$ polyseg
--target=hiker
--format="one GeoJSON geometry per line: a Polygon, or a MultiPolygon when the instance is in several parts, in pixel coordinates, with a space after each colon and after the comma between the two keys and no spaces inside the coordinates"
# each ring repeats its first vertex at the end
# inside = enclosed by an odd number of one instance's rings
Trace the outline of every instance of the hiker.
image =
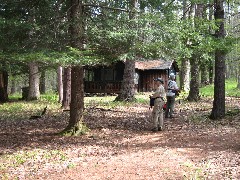
{"type": "Polygon", "coordinates": [[[152,130],[154,132],[158,131],[162,131],[163,129],[163,112],[164,98],[166,94],[165,95],[165,90],[163,86],[164,83],[162,79],[160,78],[156,78],[158,79],[154,79],[155,83],[157,83],[158,88],[157,89],[151,97],[150,95],[150,98],[154,98],[154,105],[152,113],[152,116],[154,127],[152,130]]]}
{"type": "Polygon", "coordinates": [[[180,90],[179,89],[175,80],[175,74],[173,73],[171,73],[169,77],[168,83],[166,97],[167,95],[167,104],[165,114],[165,118],[174,118],[173,114],[174,110],[174,108],[176,92],[180,90]]]}

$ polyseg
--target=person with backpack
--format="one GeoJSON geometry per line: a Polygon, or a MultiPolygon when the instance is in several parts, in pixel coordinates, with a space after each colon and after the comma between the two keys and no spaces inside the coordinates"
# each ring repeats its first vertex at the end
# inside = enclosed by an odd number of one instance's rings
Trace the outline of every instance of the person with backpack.
{"type": "Polygon", "coordinates": [[[173,114],[174,110],[175,100],[176,93],[179,89],[175,80],[175,74],[173,73],[172,72],[169,76],[168,84],[167,89],[166,98],[167,96],[167,104],[165,114],[165,118],[174,118],[173,114]]]}
{"type": "Polygon", "coordinates": [[[154,132],[158,131],[162,131],[163,129],[163,110],[164,100],[165,94],[166,96],[165,90],[163,86],[164,82],[161,78],[158,78],[153,80],[157,83],[158,88],[157,89],[152,96],[149,97],[153,100],[154,100],[154,105],[152,113],[152,118],[154,126],[155,127],[151,130],[154,132]]]}

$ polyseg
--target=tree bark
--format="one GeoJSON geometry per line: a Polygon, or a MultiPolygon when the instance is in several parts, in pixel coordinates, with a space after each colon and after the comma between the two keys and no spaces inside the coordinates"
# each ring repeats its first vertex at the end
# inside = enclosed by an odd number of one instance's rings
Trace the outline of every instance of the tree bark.
{"type": "Polygon", "coordinates": [[[8,95],[7,91],[8,83],[8,75],[7,71],[1,71],[0,74],[0,103],[4,103],[8,101],[8,95]]]}
{"type": "Polygon", "coordinates": [[[193,54],[193,58],[190,61],[191,67],[191,71],[190,69],[191,74],[190,89],[189,94],[187,98],[188,101],[198,101],[200,99],[199,92],[199,61],[193,54]]]}
{"type": "Polygon", "coordinates": [[[209,64],[209,84],[213,84],[213,71],[214,73],[213,64],[212,60],[209,64]]]}
{"type": "MultiPolygon", "coordinates": [[[[209,77],[209,84],[213,84],[213,76],[214,70],[213,61],[212,59],[211,62],[210,60],[208,65],[209,77]]],[[[209,9],[209,21],[211,22],[213,19],[213,15],[214,7],[210,6],[209,9]]],[[[209,34],[213,34],[213,30],[211,26],[209,26],[209,34]]],[[[210,53],[210,55],[212,58],[213,59],[214,55],[213,53],[210,53]]]]}
{"type": "Polygon", "coordinates": [[[208,76],[209,78],[208,73],[207,64],[205,63],[201,63],[200,67],[201,75],[201,85],[204,86],[208,84],[209,83],[208,76]]]}
{"type": "Polygon", "coordinates": [[[237,88],[240,89],[240,65],[239,63],[238,68],[237,79],[238,81],[237,88]]]}
{"type": "MultiPolygon", "coordinates": [[[[219,48],[217,48],[215,52],[215,69],[214,88],[214,98],[212,111],[210,117],[212,119],[219,119],[224,117],[225,115],[225,63],[226,53],[219,48]]],[[[216,38],[220,39],[220,40],[224,38],[225,37],[224,18],[224,1],[222,0],[216,0],[214,1],[215,11],[214,15],[218,28],[215,33],[216,38]]]]}
{"type": "Polygon", "coordinates": [[[180,89],[186,92],[188,92],[190,88],[190,63],[189,59],[182,59],[181,64],[180,79],[180,89]]]}
{"type": "Polygon", "coordinates": [[[68,129],[71,129],[73,126],[74,128],[74,135],[75,135],[82,132],[83,115],[84,103],[84,88],[83,77],[84,73],[83,68],[82,66],[74,66],[72,69],[71,77],[72,81],[71,91],[71,95],[70,114],[70,120],[68,125],[68,129]]]}
{"type": "Polygon", "coordinates": [[[135,61],[133,60],[126,60],[125,65],[123,79],[121,87],[121,91],[119,95],[117,96],[116,100],[119,101],[131,101],[135,100],[135,96],[134,98],[135,92],[134,76],[135,72],[135,61]]]}
{"type": "Polygon", "coordinates": [[[46,71],[44,70],[41,71],[40,84],[40,94],[45,94],[46,92],[46,71]]]}
{"type": "Polygon", "coordinates": [[[39,83],[39,72],[37,63],[33,62],[30,62],[29,65],[29,91],[27,100],[31,101],[32,100],[36,100],[40,98],[39,83]]]}
{"type": "Polygon", "coordinates": [[[57,83],[58,81],[57,85],[59,86],[57,86],[59,98],[58,101],[60,103],[62,103],[63,99],[63,75],[62,71],[63,73],[63,68],[60,66],[59,65],[57,72],[57,83]]]}
{"type": "MultiPolygon", "coordinates": [[[[84,77],[83,67],[81,65],[77,65],[72,67],[71,74],[71,94],[70,113],[70,117],[68,125],[62,132],[61,134],[68,135],[68,136],[85,134],[84,133],[87,131],[87,127],[83,124],[84,115],[83,117],[84,103],[84,81],[83,77],[84,77]]],[[[83,40],[84,32],[84,25],[83,20],[84,22],[82,1],[78,0],[71,0],[70,7],[70,11],[69,18],[70,24],[69,28],[70,36],[70,46],[77,49],[81,50],[83,49],[83,45],[84,39],[83,40]]]]}
{"type": "Polygon", "coordinates": [[[71,67],[66,67],[68,68],[64,68],[63,84],[63,94],[62,107],[65,109],[69,109],[71,100],[71,67]]]}

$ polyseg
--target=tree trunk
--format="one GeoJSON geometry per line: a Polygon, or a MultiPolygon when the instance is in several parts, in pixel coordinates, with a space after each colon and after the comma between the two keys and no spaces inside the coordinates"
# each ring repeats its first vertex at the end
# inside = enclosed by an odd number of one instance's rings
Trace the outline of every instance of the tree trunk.
{"type": "Polygon", "coordinates": [[[30,62],[29,65],[29,91],[27,100],[36,100],[40,98],[39,83],[39,76],[38,65],[34,62],[30,62]]]}
{"type": "Polygon", "coordinates": [[[57,82],[58,88],[57,86],[59,98],[58,101],[60,103],[62,103],[63,99],[63,75],[62,71],[63,73],[63,68],[60,66],[59,65],[57,72],[57,80],[58,84],[57,82]]]}
{"type": "Polygon", "coordinates": [[[121,90],[120,94],[117,96],[115,100],[120,101],[134,101],[135,99],[134,94],[135,96],[135,91],[134,87],[135,87],[134,81],[135,67],[135,61],[133,60],[126,60],[125,65],[123,79],[122,83],[121,90]]]}
{"type": "Polygon", "coordinates": [[[83,77],[84,73],[83,68],[82,66],[74,66],[72,69],[71,77],[72,81],[71,91],[71,95],[70,114],[70,120],[67,129],[72,129],[73,127],[72,135],[78,135],[79,133],[81,134],[83,130],[83,118],[84,100],[84,88],[83,77]]]}
{"type": "Polygon", "coordinates": [[[45,94],[46,92],[46,75],[45,77],[46,71],[44,70],[41,71],[40,84],[40,94],[45,94]]]}
{"type": "MultiPolygon", "coordinates": [[[[121,87],[120,93],[116,98],[115,100],[118,101],[134,101],[135,99],[135,85],[134,81],[135,67],[135,61],[136,60],[127,58],[125,64],[123,79],[121,87]]],[[[131,0],[130,3],[130,9],[129,18],[130,20],[135,18],[136,14],[135,12],[138,6],[137,1],[137,0],[131,0]]],[[[134,47],[135,40],[133,39],[132,39],[128,41],[130,42],[128,43],[132,43],[134,47]]],[[[136,28],[135,25],[136,24],[129,24],[130,28],[136,28]]],[[[130,22],[133,23],[133,21],[130,22]]]]}
{"type": "MultiPolygon", "coordinates": [[[[180,79],[180,89],[183,91],[188,92],[190,88],[190,63],[189,59],[183,58],[181,61],[180,79]]],[[[186,20],[187,16],[187,11],[188,11],[186,7],[186,0],[183,0],[183,20],[186,20]]]]}
{"type": "Polygon", "coordinates": [[[190,88],[190,61],[187,59],[182,59],[181,64],[180,79],[180,89],[186,92],[188,92],[190,88]]]}
{"type": "MultiPolygon", "coordinates": [[[[76,65],[78,66],[73,66],[71,72],[71,94],[70,113],[70,117],[68,126],[62,131],[62,134],[71,136],[74,135],[80,135],[84,133],[88,129],[84,126],[83,122],[84,116],[83,118],[84,102],[84,74],[83,67],[80,65],[76,65]]],[[[84,25],[83,20],[84,22],[82,1],[76,0],[71,0],[70,7],[70,11],[69,18],[70,24],[69,28],[70,36],[71,41],[70,42],[71,47],[80,49],[81,50],[83,49],[83,45],[84,39],[83,40],[84,32],[84,25]]]]}
{"type": "MultiPolygon", "coordinates": [[[[223,51],[219,48],[217,48],[215,52],[215,69],[214,88],[214,95],[213,108],[210,117],[212,119],[216,119],[223,118],[225,115],[225,61],[226,55],[224,51],[223,51]]],[[[217,38],[222,39],[225,37],[224,18],[224,1],[222,0],[215,0],[215,12],[214,16],[217,24],[219,28],[216,30],[215,35],[217,38]]]]}
{"type": "MultiPolygon", "coordinates": [[[[210,60],[208,68],[210,69],[208,69],[209,73],[209,84],[213,84],[213,74],[214,70],[213,67],[214,69],[213,64],[213,60],[211,60],[210,60]]],[[[209,9],[209,21],[212,22],[213,18],[214,7],[210,6],[209,9]]],[[[211,26],[209,26],[209,34],[213,34],[213,30],[211,26]]],[[[213,53],[210,53],[210,55],[212,58],[213,59],[214,55],[213,53]]]]}
{"type": "Polygon", "coordinates": [[[209,84],[213,84],[213,71],[214,73],[213,67],[213,63],[214,62],[210,61],[209,66],[209,84]]]}
{"type": "Polygon", "coordinates": [[[240,65],[239,63],[238,68],[237,79],[238,81],[237,88],[240,89],[240,65]]]}
{"type": "Polygon", "coordinates": [[[8,83],[8,73],[5,71],[1,71],[0,74],[0,103],[3,103],[8,101],[8,95],[7,91],[8,83]]]}
{"type": "Polygon", "coordinates": [[[188,97],[187,96],[188,101],[198,101],[200,97],[199,96],[199,62],[196,56],[193,55],[193,57],[190,61],[191,67],[190,73],[191,71],[191,76],[190,89],[188,97]]]}
{"type": "MultiPolygon", "coordinates": [[[[188,101],[198,101],[200,99],[199,92],[199,69],[200,71],[199,64],[200,60],[198,56],[198,51],[197,53],[195,49],[195,51],[192,55],[192,58],[190,60],[191,70],[191,76],[190,89],[188,97],[187,96],[188,101]]],[[[203,18],[203,8],[204,8],[203,4],[197,4],[196,6],[195,19],[199,19],[203,18]]],[[[199,26],[198,21],[194,21],[194,25],[197,30],[198,27],[199,26]]]]}
{"type": "Polygon", "coordinates": [[[207,64],[206,63],[202,63],[200,66],[201,76],[201,85],[204,86],[208,84],[209,82],[208,77],[208,73],[207,64]]]}
{"type": "Polygon", "coordinates": [[[69,67],[65,68],[64,67],[63,85],[63,96],[62,107],[65,109],[69,109],[71,100],[71,68],[69,67]]]}

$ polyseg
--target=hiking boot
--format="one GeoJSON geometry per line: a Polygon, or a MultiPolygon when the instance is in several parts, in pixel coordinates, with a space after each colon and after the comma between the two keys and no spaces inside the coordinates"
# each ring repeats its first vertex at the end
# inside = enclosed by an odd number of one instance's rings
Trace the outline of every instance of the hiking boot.
{"type": "Polygon", "coordinates": [[[163,127],[161,125],[159,128],[158,126],[158,131],[162,131],[163,129],[163,127]]]}

